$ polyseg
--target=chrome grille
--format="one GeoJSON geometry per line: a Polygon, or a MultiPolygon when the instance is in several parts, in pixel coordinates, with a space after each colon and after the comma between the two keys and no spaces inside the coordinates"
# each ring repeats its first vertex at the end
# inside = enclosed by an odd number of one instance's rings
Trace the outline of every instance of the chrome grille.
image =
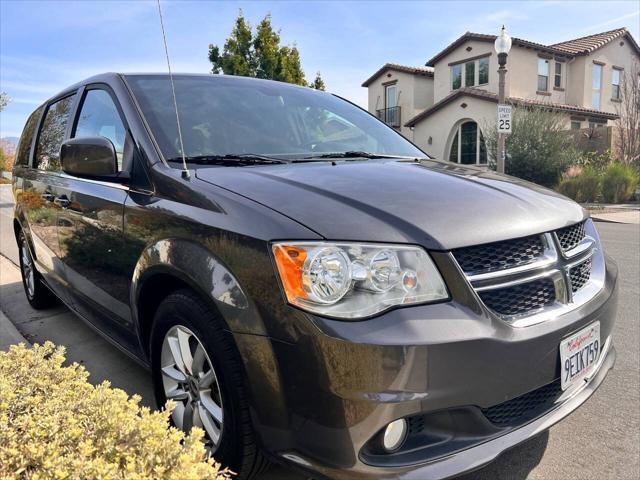
{"type": "Polygon", "coordinates": [[[563,252],[566,252],[576,247],[586,236],[585,227],[585,222],[580,222],[580,223],[567,227],[561,229],[555,232],[563,252]]]}
{"type": "Polygon", "coordinates": [[[589,280],[591,274],[592,262],[590,258],[582,263],[570,269],[570,273],[571,287],[573,293],[575,293],[579,290],[586,285],[589,280]]]}
{"type": "Polygon", "coordinates": [[[543,308],[553,303],[556,299],[555,286],[552,280],[548,279],[541,279],[530,282],[518,284],[511,287],[491,290],[479,293],[481,298],[487,307],[499,314],[505,316],[515,316],[525,314],[530,314],[543,308]]]}
{"type": "Polygon", "coordinates": [[[601,290],[604,284],[604,259],[593,222],[588,220],[578,224],[542,234],[453,250],[451,254],[484,305],[495,314],[516,327],[526,326],[554,318],[587,302],[601,290]]]}
{"type": "Polygon", "coordinates": [[[470,274],[484,273],[494,271],[525,265],[533,262],[540,258],[544,252],[544,244],[540,235],[534,235],[513,240],[492,243],[458,249],[452,252],[454,256],[465,273],[470,274]]]}

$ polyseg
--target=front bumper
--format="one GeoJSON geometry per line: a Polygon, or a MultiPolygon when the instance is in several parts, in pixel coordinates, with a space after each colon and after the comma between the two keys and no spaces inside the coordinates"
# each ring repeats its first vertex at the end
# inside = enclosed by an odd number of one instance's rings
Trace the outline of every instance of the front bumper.
{"type": "Polygon", "coordinates": [[[446,303],[398,309],[363,322],[343,322],[313,317],[292,308],[280,317],[281,338],[288,335],[287,341],[274,341],[266,337],[237,336],[243,356],[254,357],[258,351],[261,357],[247,363],[253,391],[254,424],[265,449],[273,457],[293,464],[318,476],[337,479],[407,478],[424,480],[450,477],[478,468],[494,459],[502,452],[545,430],[581,405],[598,387],[615,361],[615,350],[610,339],[616,314],[617,298],[615,263],[607,260],[604,287],[590,302],[554,319],[524,328],[513,328],[478,304],[471,290],[462,285],[452,290],[452,300],[446,303]],[[453,427],[427,424],[425,428],[439,428],[439,435],[434,435],[435,448],[416,445],[406,455],[373,456],[365,454],[373,438],[391,421],[444,411],[484,410],[555,382],[560,376],[559,345],[561,340],[595,321],[600,321],[602,342],[609,338],[609,349],[602,355],[597,372],[581,389],[562,396],[548,409],[517,427],[494,430],[478,428],[478,422],[459,414],[453,427]],[[467,446],[457,440],[467,434],[467,446]],[[258,364],[268,366],[257,373],[258,364]],[[264,353],[272,351],[272,359],[264,353]]]}

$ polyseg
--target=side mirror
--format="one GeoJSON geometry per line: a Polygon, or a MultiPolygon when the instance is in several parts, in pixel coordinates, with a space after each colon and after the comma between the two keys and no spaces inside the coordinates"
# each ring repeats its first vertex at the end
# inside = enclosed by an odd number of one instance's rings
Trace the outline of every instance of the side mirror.
{"type": "Polygon", "coordinates": [[[111,181],[120,181],[118,174],[117,156],[113,143],[106,137],[99,136],[97,137],[85,137],[70,139],[63,143],[61,149],[61,157],[62,169],[65,173],[76,176],[111,181]]]}

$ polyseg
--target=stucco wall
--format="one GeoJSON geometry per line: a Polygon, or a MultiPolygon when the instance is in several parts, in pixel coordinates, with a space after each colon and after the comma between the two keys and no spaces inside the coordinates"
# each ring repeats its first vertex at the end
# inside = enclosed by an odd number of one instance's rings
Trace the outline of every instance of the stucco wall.
{"type": "Polygon", "coordinates": [[[585,58],[582,67],[582,75],[584,82],[582,101],[585,107],[591,108],[592,78],[592,66],[594,60],[600,62],[604,63],[602,75],[601,105],[600,110],[612,113],[616,113],[616,102],[611,102],[612,94],[612,66],[623,67],[625,72],[629,72],[631,68],[633,59],[640,61],[640,58],[629,45],[627,40],[623,38],[615,40],[585,58]],[[619,45],[622,41],[623,45],[619,45]]]}
{"type": "Polygon", "coordinates": [[[554,89],[555,65],[556,60],[545,55],[543,59],[549,62],[548,95],[537,94],[538,68],[538,60],[542,59],[536,51],[516,46],[514,46],[508,56],[508,60],[507,67],[509,71],[507,81],[509,83],[510,95],[514,97],[546,102],[563,104],[567,103],[566,97],[567,73],[567,61],[560,62],[563,70],[562,75],[562,87],[564,91],[554,89]]]}
{"type": "Polygon", "coordinates": [[[482,131],[490,123],[495,123],[495,118],[497,114],[497,103],[463,96],[459,99],[450,103],[431,116],[420,122],[415,126],[412,137],[408,137],[428,154],[438,159],[448,160],[450,146],[458,124],[467,120],[474,120],[482,131]],[[431,137],[431,143],[428,142],[431,137]],[[464,103],[466,107],[462,107],[464,103]]]}
{"type": "MultiPolygon", "coordinates": [[[[403,125],[410,119],[426,108],[433,105],[433,79],[425,76],[396,71],[390,69],[381,75],[368,86],[368,111],[375,115],[377,110],[385,107],[385,85],[390,83],[396,81],[397,91],[397,103],[401,110],[401,124],[403,125]]],[[[400,132],[404,135],[410,138],[411,132],[407,127],[402,126],[400,132]]]]}
{"type": "MultiPolygon", "coordinates": [[[[451,68],[449,64],[486,54],[490,54],[489,69],[489,81],[488,85],[476,86],[476,88],[481,88],[498,94],[498,77],[497,73],[498,67],[497,56],[494,50],[493,42],[471,41],[467,41],[441,59],[435,64],[434,87],[434,94],[435,102],[439,101],[451,93],[451,68]],[[470,46],[471,50],[467,51],[470,46]]],[[[478,80],[477,64],[476,66],[476,83],[478,80]]]]}

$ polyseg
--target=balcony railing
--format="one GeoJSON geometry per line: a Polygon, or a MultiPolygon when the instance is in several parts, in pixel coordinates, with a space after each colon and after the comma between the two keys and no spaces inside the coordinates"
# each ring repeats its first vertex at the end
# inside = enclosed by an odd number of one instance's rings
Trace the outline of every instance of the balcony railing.
{"type": "Polygon", "coordinates": [[[377,117],[388,125],[395,128],[400,128],[401,124],[401,107],[397,106],[383,109],[376,110],[377,117]]]}

